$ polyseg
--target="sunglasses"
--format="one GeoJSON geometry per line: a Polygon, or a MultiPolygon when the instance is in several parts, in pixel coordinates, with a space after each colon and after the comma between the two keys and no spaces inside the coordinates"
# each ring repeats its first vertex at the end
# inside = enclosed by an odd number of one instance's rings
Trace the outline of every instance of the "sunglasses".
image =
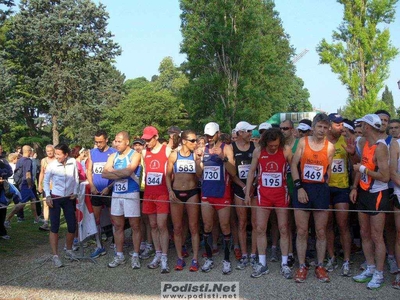
{"type": "Polygon", "coordinates": [[[195,139],[186,139],[187,141],[192,143],[196,143],[198,141],[195,139]]]}
{"type": "Polygon", "coordinates": [[[291,127],[280,127],[280,130],[282,130],[286,131],[291,129],[291,127]]]}

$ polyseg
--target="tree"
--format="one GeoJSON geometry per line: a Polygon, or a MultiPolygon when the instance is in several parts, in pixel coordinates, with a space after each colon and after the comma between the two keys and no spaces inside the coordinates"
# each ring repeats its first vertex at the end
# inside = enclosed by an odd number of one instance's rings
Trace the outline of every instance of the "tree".
{"type": "Polygon", "coordinates": [[[8,96],[20,111],[32,135],[39,131],[34,121],[44,114],[52,126],[53,144],[59,144],[60,134],[69,139],[82,139],[88,133],[82,134],[89,129],[94,129],[92,125],[98,121],[100,111],[109,105],[114,105],[119,99],[124,78],[111,64],[114,58],[120,54],[120,47],[112,41],[112,34],[107,31],[108,15],[103,4],[96,5],[89,0],[65,0],[61,1],[35,0],[22,0],[20,4],[20,10],[11,20],[5,52],[5,57],[8,70],[17,79],[13,91],[8,96]],[[79,133],[76,135],[71,133],[74,131],[79,133]]]}
{"type": "MultiPolygon", "coordinates": [[[[182,69],[186,72],[189,82],[183,94],[188,111],[192,120],[192,127],[199,129],[208,121],[217,121],[223,129],[229,131],[239,119],[245,119],[252,122],[264,122],[273,112],[286,111],[288,104],[287,86],[293,82],[295,69],[290,60],[295,51],[290,47],[288,37],[284,31],[273,2],[269,0],[251,0],[233,1],[219,0],[213,1],[201,0],[197,1],[181,0],[180,5],[182,11],[181,18],[181,28],[183,39],[181,46],[181,52],[187,54],[187,61],[182,64],[182,69]]],[[[298,84],[293,87],[301,88],[298,84]]]]}
{"type": "Polygon", "coordinates": [[[381,100],[387,107],[388,112],[391,114],[391,118],[395,118],[396,116],[396,109],[394,105],[394,99],[391,91],[389,91],[388,87],[386,84],[384,91],[383,91],[381,100]]]}
{"type": "Polygon", "coordinates": [[[0,0],[0,26],[4,23],[8,16],[9,17],[13,12],[13,10],[12,9],[14,5],[15,7],[14,0],[0,0]],[[2,8],[3,6],[4,8],[4,9],[2,8]]]}
{"type": "Polygon", "coordinates": [[[379,108],[385,108],[385,104],[378,100],[378,93],[383,87],[384,81],[389,77],[389,63],[395,58],[398,53],[398,49],[393,46],[390,41],[390,33],[388,28],[382,28],[382,24],[388,24],[394,21],[395,7],[397,0],[389,0],[385,1],[377,0],[338,0],[344,7],[344,12],[343,21],[339,27],[338,31],[334,31],[332,36],[333,42],[329,44],[324,38],[320,43],[317,48],[320,58],[320,63],[330,65],[333,72],[339,75],[339,79],[347,88],[349,93],[348,104],[346,109],[346,113],[354,117],[359,117],[371,112],[379,108]]]}

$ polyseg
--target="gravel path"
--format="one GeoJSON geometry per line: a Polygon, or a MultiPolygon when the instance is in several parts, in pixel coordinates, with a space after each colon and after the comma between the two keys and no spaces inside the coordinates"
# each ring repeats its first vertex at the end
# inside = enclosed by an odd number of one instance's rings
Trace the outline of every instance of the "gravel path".
{"type": "MultiPolygon", "coordinates": [[[[108,254],[98,259],[96,264],[87,261],[77,262],[65,262],[65,267],[58,269],[53,268],[50,258],[48,245],[43,245],[35,249],[28,250],[24,255],[6,259],[0,257],[1,274],[0,281],[0,299],[113,299],[117,300],[128,299],[160,299],[160,281],[240,281],[240,299],[379,299],[400,299],[400,291],[392,288],[391,283],[395,276],[385,273],[386,285],[378,291],[368,291],[365,284],[357,284],[350,278],[339,276],[340,270],[338,269],[331,273],[331,283],[320,283],[313,275],[313,269],[310,269],[307,281],[303,284],[297,284],[292,280],[285,280],[279,273],[279,263],[269,263],[270,274],[257,279],[250,278],[251,268],[242,271],[234,270],[230,276],[224,276],[221,272],[223,254],[219,254],[215,260],[215,268],[208,274],[200,272],[195,273],[189,272],[188,267],[179,272],[173,270],[176,257],[173,249],[170,249],[170,274],[160,274],[160,270],[151,270],[146,267],[147,261],[142,261],[142,270],[131,270],[129,259],[125,265],[112,269],[108,268],[106,264],[112,260],[113,251],[109,249],[108,254]]],[[[362,255],[356,255],[352,267],[353,273],[358,272],[358,267],[362,259],[362,255]]],[[[2,241],[0,247],[7,246],[2,241]]],[[[65,242],[60,241],[60,247],[65,242]]],[[[87,255],[91,250],[85,250],[87,255]]]]}

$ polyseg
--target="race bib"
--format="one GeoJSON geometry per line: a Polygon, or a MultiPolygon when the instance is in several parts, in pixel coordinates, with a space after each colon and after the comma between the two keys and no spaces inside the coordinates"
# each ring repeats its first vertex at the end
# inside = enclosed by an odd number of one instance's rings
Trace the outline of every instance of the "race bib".
{"type": "Polygon", "coordinates": [[[128,189],[128,179],[120,179],[122,180],[115,181],[114,186],[114,192],[120,193],[122,192],[126,192],[128,189]]]}
{"type": "Polygon", "coordinates": [[[363,173],[361,173],[361,179],[360,180],[365,183],[369,183],[368,182],[369,178],[368,180],[368,175],[367,175],[363,173]]]}
{"type": "Polygon", "coordinates": [[[177,172],[182,173],[195,173],[195,161],[193,160],[187,160],[179,159],[176,161],[177,167],[177,172]]]}
{"type": "Polygon", "coordinates": [[[238,173],[240,174],[238,174],[240,179],[247,179],[249,170],[251,165],[247,165],[249,164],[245,165],[239,165],[238,168],[238,173]]]}
{"type": "Polygon", "coordinates": [[[162,183],[163,173],[153,172],[148,172],[147,175],[146,184],[149,185],[154,186],[161,185],[162,183]]]}
{"type": "Polygon", "coordinates": [[[104,169],[104,167],[106,163],[107,162],[97,162],[93,164],[93,174],[101,175],[104,169]]]}
{"type": "Polygon", "coordinates": [[[265,187],[274,188],[283,186],[282,185],[282,174],[280,173],[269,173],[263,172],[262,175],[262,186],[265,187]]]}
{"type": "Polygon", "coordinates": [[[303,175],[303,179],[311,181],[319,182],[323,182],[323,174],[324,174],[323,170],[323,166],[318,165],[314,165],[306,164],[304,166],[303,175]]]}
{"type": "Polygon", "coordinates": [[[342,174],[345,173],[345,169],[344,160],[342,159],[334,159],[332,165],[332,173],[338,174],[342,174]]]}
{"type": "Polygon", "coordinates": [[[219,181],[220,179],[220,167],[218,166],[206,166],[204,167],[203,178],[205,180],[212,180],[219,181]]]}

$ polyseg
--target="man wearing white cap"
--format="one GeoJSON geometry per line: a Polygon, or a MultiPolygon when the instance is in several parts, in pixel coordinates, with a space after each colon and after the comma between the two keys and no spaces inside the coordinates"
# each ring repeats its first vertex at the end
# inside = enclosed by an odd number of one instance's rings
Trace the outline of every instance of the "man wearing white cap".
{"type": "Polygon", "coordinates": [[[300,138],[306,136],[308,136],[312,134],[312,123],[311,121],[307,119],[304,119],[300,121],[299,124],[296,129],[297,129],[299,139],[300,138]]]}
{"type": "Polygon", "coordinates": [[[268,129],[272,128],[272,125],[266,122],[262,123],[259,126],[258,130],[260,134],[260,135],[268,129]]]}
{"type": "MultiPolygon", "coordinates": [[[[256,204],[256,198],[253,197],[251,205],[253,206],[251,216],[253,230],[252,231],[252,246],[250,258],[248,257],[247,250],[247,234],[246,230],[247,224],[247,217],[248,209],[244,206],[246,182],[251,163],[253,151],[256,147],[254,143],[250,141],[253,129],[257,127],[256,125],[252,125],[245,121],[241,121],[236,125],[235,130],[237,134],[237,141],[232,144],[237,175],[233,177],[234,204],[237,205],[236,210],[238,218],[238,230],[239,242],[242,254],[242,256],[236,268],[242,270],[252,262],[253,266],[256,262],[256,252],[257,248],[256,239],[255,208],[256,204]]],[[[253,196],[257,196],[256,195],[253,191],[253,196]]]]}
{"type": "Polygon", "coordinates": [[[389,152],[386,144],[384,140],[380,139],[381,134],[380,130],[382,125],[380,117],[375,114],[369,114],[356,121],[361,122],[364,139],[360,141],[361,159],[362,163],[358,163],[353,166],[355,173],[354,185],[351,188],[350,198],[353,203],[357,202],[357,208],[366,212],[359,212],[358,216],[361,230],[362,244],[363,251],[367,261],[367,269],[358,275],[352,278],[357,282],[368,283],[367,287],[370,289],[376,289],[381,287],[384,282],[383,271],[386,252],[386,248],[383,236],[385,221],[385,215],[382,211],[388,210],[389,206],[389,201],[388,182],[390,178],[389,167],[388,163],[389,157],[389,152]]]}
{"type": "Polygon", "coordinates": [[[201,207],[202,217],[204,224],[204,240],[207,257],[205,262],[201,269],[204,272],[208,272],[214,267],[212,256],[212,244],[210,240],[213,226],[213,222],[214,210],[216,210],[218,215],[221,230],[224,236],[224,247],[223,274],[231,274],[230,251],[230,243],[231,237],[230,218],[231,200],[230,177],[234,177],[236,173],[234,162],[232,146],[222,143],[219,139],[220,132],[218,123],[212,122],[205,125],[204,134],[207,142],[200,165],[200,171],[203,177],[202,190],[202,203],[201,207]]]}

